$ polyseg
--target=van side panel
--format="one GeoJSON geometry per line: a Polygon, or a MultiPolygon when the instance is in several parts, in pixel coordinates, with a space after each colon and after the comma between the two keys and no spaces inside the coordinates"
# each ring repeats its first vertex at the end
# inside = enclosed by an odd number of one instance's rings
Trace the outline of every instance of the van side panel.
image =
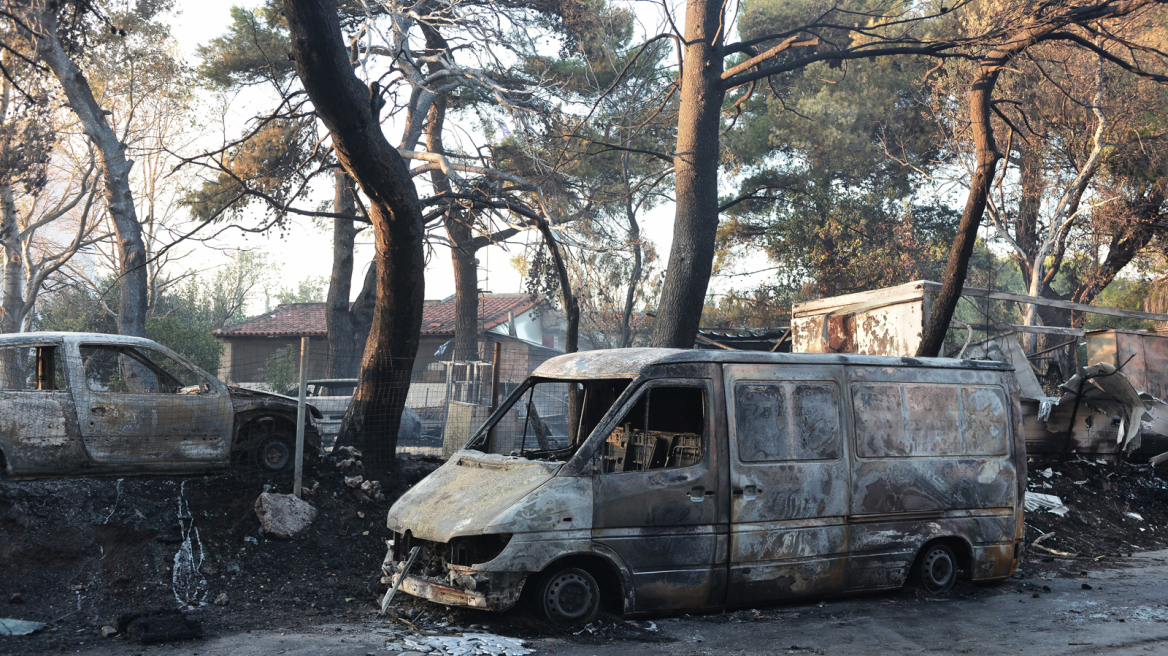
{"type": "Polygon", "coordinates": [[[1008,378],[995,371],[849,367],[848,376],[855,428],[850,515],[851,532],[847,587],[853,589],[896,587],[904,583],[919,549],[930,539],[946,537],[959,541],[958,556],[969,555],[968,575],[975,580],[1007,576],[1012,569],[1018,498],[1017,470],[1013,453],[1015,444],[1008,378]]]}
{"type": "Polygon", "coordinates": [[[731,500],[729,604],[736,605],[843,591],[847,558],[847,517],[850,492],[843,366],[827,364],[778,366],[758,365],[725,365],[724,372],[730,441],[730,474],[731,500]]]}

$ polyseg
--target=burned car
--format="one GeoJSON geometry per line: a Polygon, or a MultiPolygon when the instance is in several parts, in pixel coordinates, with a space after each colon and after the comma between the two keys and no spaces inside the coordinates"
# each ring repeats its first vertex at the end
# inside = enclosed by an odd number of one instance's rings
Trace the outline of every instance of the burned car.
{"type": "Polygon", "coordinates": [[[1023,533],[1025,454],[1016,382],[1009,366],[994,362],[817,354],[655,349],[624,349],[570,354],[548,360],[505,400],[461,451],[395,502],[386,521],[395,535],[383,565],[387,580],[403,592],[443,604],[501,611],[514,605],[525,589],[550,620],[571,623],[590,622],[607,602],[615,612],[639,613],[749,605],[854,591],[898,588],[911,579],[930,592],[946,592],[960,576],[973,581],[1003,580],[1016,570],[1023,533]]]}
{"type": "MultiPolygon", "coordinates": [[[[236,387],[230,387],[167,348],[148,339],[105,334],[41,332],[0,336],[0,472],[19,477],[88,473],[193,473],[220,470],[240,462],[250,462],[267,471],[279,471],[293,467],[297,411],[297,399],[236,387]]],[[[309,406],[306,413],[305,454],[315,455],[319,450],[318,411],[309,406]]]]}

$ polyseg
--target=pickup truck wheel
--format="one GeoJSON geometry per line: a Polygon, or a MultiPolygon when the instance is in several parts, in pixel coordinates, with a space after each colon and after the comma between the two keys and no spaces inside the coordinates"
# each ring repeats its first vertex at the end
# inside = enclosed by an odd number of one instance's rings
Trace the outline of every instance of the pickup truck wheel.
{"type": "Polygon", "coordinates": [[[958,570],[956,555],[948,545],[938,543],[928,546],[921,554],[914,572],[914,578],[918,585],[930,594],[941,594],[950,590],[956,582],[958,570]]]}
{"type": "Polygon", "coordinates": [[[577,568],[566,568],[552,573],[544,579],[540,596],[541,606],[546,617],[553,622],[559,624],[585,624],[597,619],[601,609],[601,597],[599,587],[594,577],[585,570],[577,568]]]}
{"type": "Polygon", "coordinates": [[[289,440],[281,435],[268,434],[257,439],[253,448],[253,460],[262,471],[276,472],[283,471],[290,468],[294,459],[294,450],[289,440]]]}

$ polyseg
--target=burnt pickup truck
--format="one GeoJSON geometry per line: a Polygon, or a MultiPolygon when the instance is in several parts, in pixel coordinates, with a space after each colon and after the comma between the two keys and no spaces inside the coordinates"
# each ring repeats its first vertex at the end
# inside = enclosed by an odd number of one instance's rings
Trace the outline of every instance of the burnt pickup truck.
{"type": "MultiPolygon", "coordinates": [[[[16,477],[118,473],[197,473],[227,469],[234,463],[250,462],[269,472],[293,467],[297,412],[296,399],[227,385],[167,348],[148,339],[107,334],[42,332],[0,335],[0,473],[16,477]]],[[[319,452],[318,410],[309,405],[306,413],[305,454],[312,457],[319,452]]]]}

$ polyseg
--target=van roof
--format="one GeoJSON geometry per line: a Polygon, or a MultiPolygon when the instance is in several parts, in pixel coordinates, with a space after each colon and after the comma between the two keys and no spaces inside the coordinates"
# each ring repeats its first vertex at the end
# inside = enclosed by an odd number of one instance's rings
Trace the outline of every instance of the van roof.
{"type": "Polygon", "coordinates": [[[923,358],[872,356],[850,354],[776,353],[754,351],[647,348],[629,348],[586,351],[562,355],[546,361],[533,372],[533,376],[552,378],[594,378],[598,377],[633,378],[650,365],[683,363],[764,364],[844,364],[867,366],[1013,371],[1012,365],[995,361],[963,360],[948,358],[923,358]]]}

